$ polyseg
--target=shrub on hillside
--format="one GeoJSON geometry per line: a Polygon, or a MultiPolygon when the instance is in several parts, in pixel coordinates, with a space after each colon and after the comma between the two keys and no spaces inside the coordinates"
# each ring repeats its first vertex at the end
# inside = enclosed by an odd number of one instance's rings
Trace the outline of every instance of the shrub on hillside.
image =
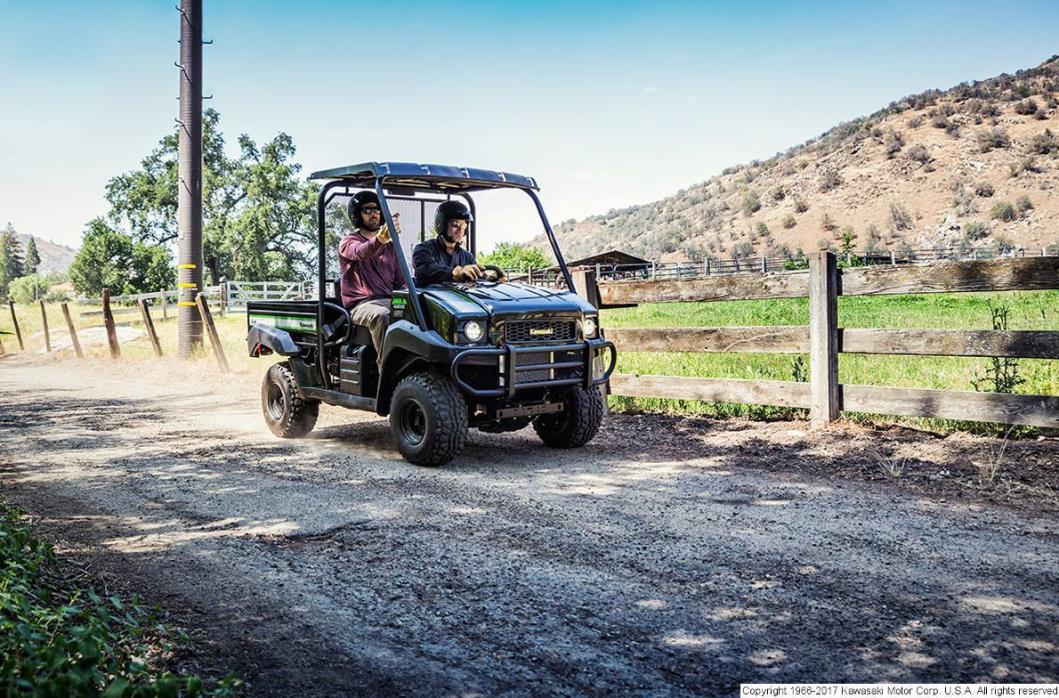
{"type": "Polygon", "coordinates": [[[971,193],[961,184],[958,187],[954,199],[954,205],[957,215],[961,217],[969,216],[977,210],[971,193]]]}
{"type": "Polygon", "coordinates": [[[971,241],[978,241],[988,236],[990,231],[989,227],[984,223],[977,221],[973,221],[964,225],[964,233],[966,238],[971,241]]]}
{"type": "Polygon", "coordinates": [[[884,148],[888,158],[892,158],[900,151],[904,144],[904,139],[898,131],[890,130],[884,140],[884,148]]]}
{"type": "Polygon", "coordinates": [[[753,192],[747,192],[743,199],[741,208],[744,215],[748,217],[761,209],[761,205],[760,200],[757,194],[753,192]]]}
{"type": "Polygon", "coordinates": [[[786,193],[782,187],[777,187],[771,192],[771,196],[773,200],[777,201],[781,201],[785,199],[786,193]]]}
{"type": "Polygon", "coordinates": [[[763,222],[759,222],[756,227],[756,231],[757,235],[764,237],[770,237],[771,233],[767,225],[763,222]]]}
{"type": "Polygon", "coordinates": [[[1010,146],[1010,139],[1004,129],[1000,127],[994,127],[981,130],[977,132],[976,137],[980,152],[985,153],[997,148],[1006,148],[1010,146]]]}
{"type": "Polygon", "coordinates": [[[1045,129],[1044,132],[1035,136],[1031,140],[1030,147],[1032,152],[1043,155],[1047,155],[1055,151],[1059,151],[1059,143],[1050,129],[1045,129]]]}
{"type": "Polygon", "coordinates": [[[795,211],[798,213],[803,213],[809,210],[809,206],[805,200],[799,197],[795,197],[794,202],[795,211]]]}
{"type": "Polygon", "coordinates": [[[997,255],[1006,255],[1012,253],[1015,249],[1015,245],[1007,238],[1001,235],[996,235],[994,238],[994,248],[997,255]]]}
{"type": "Polygon", "coordinates": [[[907,124],[910,129],[915,129],[921,126],[923,122],[923,119],[921,115],[915,115],[908,120],[907,124]]]}
{"type": "Polygon", "coordinates": [[[1038,110],[1038,104],[1032,99],[1026,99],[1016,104],[1014,111],[1021,115],[1030,115],[1035,114],[1038,110]]]}
{"type": "Polygon", "coordinates": [[[1012,178],[1018,177],[1024,173],[1039,173],[1042,171],[1036,160],[1033,156],[1026,156],[1009,165],[1009,173],[1012,178]]]}
{"type": "Polygon", "coordinates": [[[994,205],[991,211],[992,218],[998,220],[1007,222],[1014,221],[1017,217],[1017,213],[1014,205],[1009,202],[1003,201],[997,201],[994,205]]]}
{"type": "Polygon", "coordinates": [[[1019,217],[1024,217],[1029,211],[1033,210],[1034,207],[1031,201],[1027,195],[1022,195],[1016,200],[1015,207],[1016,211],[1019,217]]]}
{"type": "Polygon", "coordinates": [[[838,225],[831,217],[826,211],[821,218],[821,225],[824,230],[829,232],[833,232],[838,229],[838,225]]]}
{"type": "Polygon", "coordinates": [[[935,114],[931,120],[931,125],[935,128],[942,129],[946,129],[949,125],[948,118],[941,114],[935,114]]]}
{"type": "Polygon", "coordinates": [[[975,194],[981,197],[986,198],[992,197],[994,194],[994,188],[989,182],[980,182],[975,185],[975,194]]]}
{"type": "Polygon", "coordinates": [[[820,192],[828,192],[838,187],[842,184],[842,180],[838,172],[833,169],[827,169],[822,174],[819,186],[820,192]]]}
{"type": "Polygon", "coordinates": [[[907,156],[912,160],[921,164],[925,164],[931,160],[931,157],[926,147],[920,144],[917,144],[910,147],[907,151],[907,156]]]}
{"type": "Polygon", "coordinates": [[[793,214],[788,214],[783,220],[782,224],[785,229],[789,229],[793,228],[798,224],[796,219],[793,214]]]}
{"type": "Polygon", "coordinates": [[[907,210],[899,203],[895,202],[890,204],[890,212],[891,222],[894,230],[907,230],[912,228],[913,221],[912,217],[907,210]]]}

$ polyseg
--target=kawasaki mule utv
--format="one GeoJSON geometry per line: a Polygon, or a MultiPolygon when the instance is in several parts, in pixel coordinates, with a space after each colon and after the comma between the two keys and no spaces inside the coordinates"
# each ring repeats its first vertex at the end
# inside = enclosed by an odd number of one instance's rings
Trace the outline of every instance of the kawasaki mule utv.
{"type": "MultiPolygon", "coordinates": [[[[400,454],[413,464],[437,466],[448,462],[462,449],[469,426],[488,432],[514,431],[531,424],[544,443],[554,447],[580,447],[595,437],[604,413],[603,388],[617,361],[614,346],[602,336],[595,307],[579,296],[538,197],[535,179],[510,173],[414,163],[372,162],[313,173],[311,179],[324,180],[317,201],[319,259],[316,300],[248,302],[248,350],[253,357],[276,353],[287,359],[269,368],[262,386],[263,416],[273,432],[282,437],[300,437],[313,430],[320,402],[387,415],[400,454]],[[457,196],[464,201],[475,219],[472,194],[497,189],[521,190],[533,201],[554,253],[567,291],[491,280],[417,287],[407,260],[416,243],[433,236],[426,226],[440,204],[457,196]],[[340,236],[353,228],[345,209],[349,198],[363,188],[376,191],[406,287],[394,292],[380,362],[367,328],[352,324],[349,311],[341,305],[337,277],[337,249],[340,236]],[[394,225],[393,213],[400,213],[403,232],[394,225]]],[[[475,222],[470,223],[466,247],[475,252],[475,222]]]]}

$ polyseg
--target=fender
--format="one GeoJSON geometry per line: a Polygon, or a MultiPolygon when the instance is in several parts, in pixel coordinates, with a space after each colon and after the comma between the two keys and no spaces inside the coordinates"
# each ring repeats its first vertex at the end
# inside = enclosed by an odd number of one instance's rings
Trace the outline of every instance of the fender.
{"type": "Polygon", "coordinates": [[[247,337],[247,345],[250,357],[256,357],[274,352],[283,356],[297,356],[301,355],[301,349],[294,341],[289,332],[273,327],[254,323],[250,328],[247,337]]]}
{"type": "Polygon", "coordinates": [[[399,320],[391,323],[384,338],[382,368],[377,395],[376,410],[379,415],[388,415],[390,398],[398,382],[415,366],[448,365],[454,355],[464,348],[449,344],[436,331],[430,330],[425,332],[416,325],[406,320],[399,320]]]}

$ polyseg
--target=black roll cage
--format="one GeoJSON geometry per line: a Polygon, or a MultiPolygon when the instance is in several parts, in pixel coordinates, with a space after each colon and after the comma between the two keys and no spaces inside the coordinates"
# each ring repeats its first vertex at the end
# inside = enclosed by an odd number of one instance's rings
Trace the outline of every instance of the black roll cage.
{"type": "MultiPolygon", "coordinates": [[[[334,197],[340,194],[334,190],[344,187],[347,194],[352,189],[364,189],[356,183],[341,179],[328,181],[321,187],[317,199],[318,244],[317,352],[317,369],[323,385],[330,385],[325,359],[325,340],[323,330],[325,317],[326,291],[326,207],[334,197]]],[[[385,189],[386,175],[374,177],[374,188],[379,200],[382,213],[394,242],[395,252],[418,326],[424,332],[428,331],[416,286],[386,199],[385,189]]],[[[534,189],[510,185],[506,187],[489,187],[519,189],[527,194],[534,203],[569,291],[576,293],[576,288],[542,204],[534,189]]],[[[419,193],[456,193],[467,201],[473,216],[475,211],[474,200],[465,192],[445,192],[434,187],[410,186],[403,182],[398,186],[403,190],[409,190],[419,193]]],[[[476,234],[471,237],[473,245],[476,241],[476,234]]]]}

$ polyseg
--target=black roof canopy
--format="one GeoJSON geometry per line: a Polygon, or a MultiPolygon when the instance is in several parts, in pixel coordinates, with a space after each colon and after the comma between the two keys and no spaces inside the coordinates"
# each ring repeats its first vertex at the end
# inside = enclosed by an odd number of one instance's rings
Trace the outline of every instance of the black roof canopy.
{"type": "Polygon", "coordinates": [[[514,188],[528,190],[539,190],[538,185],[532,177],[497,171],[432,164],[401,162],[368,162],[318,171],[310,175],[310,180],[342,180],[353,186],[363,188],[373,188],[377,178],[382,178],[384,185],[451,192],[468,192],[500,188],[514,188]]]}

